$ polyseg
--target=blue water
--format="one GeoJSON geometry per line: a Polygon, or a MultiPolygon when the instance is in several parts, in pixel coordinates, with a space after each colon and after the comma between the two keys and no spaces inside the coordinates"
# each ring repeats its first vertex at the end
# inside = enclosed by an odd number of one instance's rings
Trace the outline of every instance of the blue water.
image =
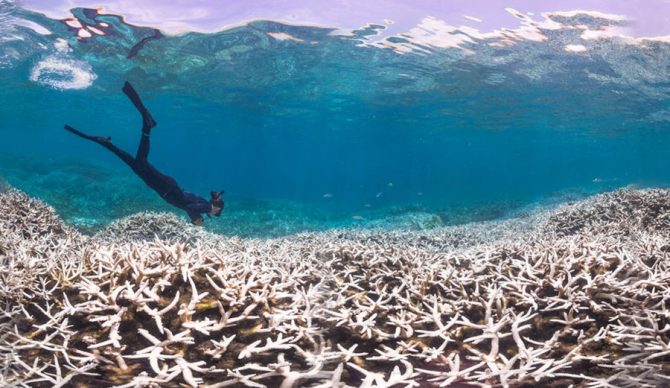
{"type": "MultiPolygon", "coordinates": [[[[141,210],[172,211],[111,153],[62,130],[65,123],[86,132],[112,137],[117,145],[133,154],[139,141],[140,117],[120,90],[126,79],[134,85],[159,124],[153,131],[150,161],[188,190],[205,195],[212,189],[226,189],[227,209],[222,219],[210,221],[209,226],[225,233],[242,233],[230,223],[253,225],[248,234],[263,234],[264,227],[276,233],[351,225],[363,220],[419,211],[441,215],[440,222],[451,223],[454,209],[494,209],[479,218],[495,217],[564,192],[592,193],[627,185],[666,186],[670,181],[670,43],[655,42],[645,45],[626,44],[614,38],[584,42],[590,51],[580,54],[563,51],[563,46],[580,39],[571,31],[546,31],[548,41],[523,41],[508,47],[495,47],[480,39],[466,45],[471,55],[460,49],[423,46],[406,53],[371,45],[377,26],[342,35],[326,28],[290,26],[265,20],[213,34],[190,33],[150,40],[131,58],[126,58],[134,44],[155,33],[154,29],[128,25],[115,15],[99,15],[78,8],[72,12],[92,27],[107,23],[106,35],[77,40],[76,31],[63,23],[0,1],[0,95],[0,175],[13,185],[49,202],[71,223],[98,225],[141,210]],[[18,19],[34,22],[52,32],[46,36],[16,23],[18,19]],[[282,32],[300,40],[277,40],[270,33],[282,32]]],[[[581,17],[580,22],[595,25],[603,21],[581,17]]]]}

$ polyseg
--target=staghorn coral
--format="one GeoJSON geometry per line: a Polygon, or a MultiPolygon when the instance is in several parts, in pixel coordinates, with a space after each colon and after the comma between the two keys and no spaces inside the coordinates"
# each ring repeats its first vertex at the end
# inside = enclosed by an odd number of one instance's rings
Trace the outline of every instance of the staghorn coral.
{"type": "Polygon", "coordinates": [[[11,232],[3,238],[2,273],[31,281],[0,289],[4,312],[0,321],[0,383],[45,386],[114,384],[121,387],[148,386],[353,386],[498,385],[657,386],[670,384],[669,286],[670,246],[664,221],[670,214],[664,200],[670,193],[664,190],[624,190],[596,197],[570,207],[529,215],[521,219],[411,232],[344,230],[299,234],[281,239],[253,240],[211,235],[170,216],[146,214],[126,219],[90,240],[64,227],[48,207],[15,191],[0,195],[0,227],[11,232]],[[25,223],[13,224],[19,211],[25,223]]]}
{"type": "Polygon", "coordinates": [[[648,231],[668,236],[670,232],[670,194],[669,190],[655,189],[640,190],[622,189],[617,191],[598,195],[573,205],[564,206],[553,213],[544,228],[545,233],[563,236],[580,234],[584,235],[609,234],[624,237],[635,237],[635,233],[642,231],[648,231]]]}
{"type": "Polygon", "coordinates": [[[192,226],[182,218],[170,213],[143,212],[119,220],[112,223],[103,230],[95,235],[96,239],[109,242],[134,242],[151,241],[157,238],[165,242],[171,243],[180,242],[187,242],[192,243],[202,238],[201,228],[192,226]]]}
{"type": "Polygon", "coordinates": [[[69,273],[81,265],[75,258],[79,258],[83,247],[88,239],[75,230],[65,225],[52,208],[15,189],[10,189],[0,195],[0,264],[3,268],[0,272],[0,303],[9,300],[20,301],[23,295],[31,295],[30,290],[44,280],[43,275],[51,272],[57,277],[64,273],[69,273]]]}

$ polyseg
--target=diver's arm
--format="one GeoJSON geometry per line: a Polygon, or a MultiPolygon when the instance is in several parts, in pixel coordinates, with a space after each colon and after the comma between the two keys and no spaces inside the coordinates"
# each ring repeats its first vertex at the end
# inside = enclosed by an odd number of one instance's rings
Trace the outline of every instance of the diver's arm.
{"type": "Polygon", "coordinates": [[[203,225],[204,221],[204,219],[200,213],[191,211],[187,211],[189,217],[192,224],[197,225],[203,225]]]}
{"type": "Polygon", "coordinates": [[[191,213],[191,212],[200,214],[207,213],[211,211],[211,205],[209,202],[203,201],[205,202],[200,202],[192,203],[186,206],[188,212],[191,213]]]}
{"type": "Polygon", "coordinates": [[[210,203],[199,197],[197,197],[197,200],[186,205],[186,210],[190,218],[192,223],[196,225],[201,225],[205,222],[202,214],[208,214],[213,209],[210,203]]]}

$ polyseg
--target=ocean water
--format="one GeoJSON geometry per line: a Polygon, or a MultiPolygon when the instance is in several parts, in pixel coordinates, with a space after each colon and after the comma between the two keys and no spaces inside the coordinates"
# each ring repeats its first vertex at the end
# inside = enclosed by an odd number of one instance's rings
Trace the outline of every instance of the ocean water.
{"type": "Polygon", "coordinates": [[[540,9],[558,2],[468,0],[282,1],[104,0],[0,0],[0,345],[0,386],[44,387],[168,386],[366,387],[427,386],[564,387],[662,387],[670,383],[670,255],[670,37],[666,23],[654,33],[646,22],[668,18],[668,0],[625,1],[563,0],[560,9],[540,9]],[[188,225],[185,213],[169,206],[110,151],[63,130],[66,124],[90,134],[105,136],[133,155],[140,139],[141,117],[120,88],[131,81],[158,124],[152,131],[150,162],[190,191],[206,197],[211,190],[225,190],[226,208],[221,218],[206,219],[204,227],[188,225]],[[246,11],[261,4],[267,18],[245,18],[246,11]],[[343,24],[324,22],[345,11],[351,20],[343,24]],[[477,13],[456,11],[472,4],[477,13]]]}
{"type": "Polygon", "coordinates": [[[226,189],[226,210],[220,219],[207,220],[207,228],[225,234],[264,236],[340,227],[422,228],[509,216],[520,209],[626,186],[666,186],[670,181],[670,47],[668,40],[625,37],[606,33],[622,21],[589,12],[548,15],[539,23],[519,14],[519,27],[489,35],[465,28],[451,27],[434,18],[425,18],[419,27],[400,34],[386,34],[387,24],[372,24],[353,30],[285,24],[261,19],[217,32],[169,35],[152,28],[125,23],[122,16],[75,7],[71,20],[53,19],[8,1],[0,1],[0,176],[10,184],[51,204],[71,225],[94,232],[113,220],[142,211],[170,211],[184,215],[166,204],[109,151],[62,130],[64,123],[91,134],[111,136],[115,144],[134,155],[140,136],[141,118],[120,90],[125,80],[133,84],[159,125],[153,130],[150,161],[161,171],[174,177],[184,189],[206,196],[211,189],[226,189]]]}

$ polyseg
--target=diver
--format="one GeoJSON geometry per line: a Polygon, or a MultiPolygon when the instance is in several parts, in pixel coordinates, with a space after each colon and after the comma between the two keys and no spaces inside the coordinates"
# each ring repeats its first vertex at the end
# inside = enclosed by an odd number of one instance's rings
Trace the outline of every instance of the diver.
{"type": "Polygon", "coordinates": [[[209,201],[199,196],[181,189],[175,179],[160,172],[147,161],[151,129],[157,125],[150,113],[143,104],[139,96],[130,83],[126,81],[122,89],[142,116],[142,131],[140,143],[135,158],[111,143],[111,137],[92,136],[83,133],[66,124],[65,129],[85,139],[93,141],[108,149],[129,165],[134,172],[150,187],[155,191],[168,203],[187,212],[193,224],[198,225],[203,225],[204,221],[202,214],[220,216],[224,206],[224,202],[221,196],[225,191],[211,191],[209,201]]]}

